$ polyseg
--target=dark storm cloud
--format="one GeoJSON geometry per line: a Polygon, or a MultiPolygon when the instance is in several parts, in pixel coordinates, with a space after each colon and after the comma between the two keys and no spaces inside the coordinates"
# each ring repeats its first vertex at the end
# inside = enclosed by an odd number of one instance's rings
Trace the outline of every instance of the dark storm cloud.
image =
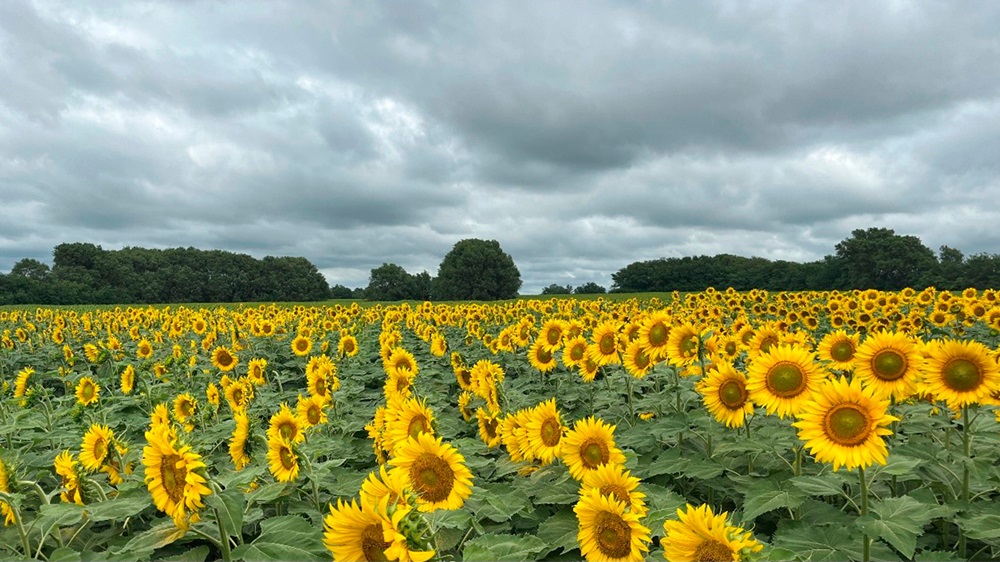
{"type": "Polygon", "coordinates": [[[0,6],[0,272],[25,256],[50,261],[52,246],[69,240],[119,246],[221,248],[255,255],[302,255],[314,262],[332,283],[363,287],[371,270],[385,261],[435,273],[442,257],[461,238],[497,239],[521,268],[527,293],[551,284],[610,283],[610,275],[631,261],[720,252],[801,261],[819,259],[855,229],[881,225],[918,236],[934,250],[944,243],[967,252],[1000,252],[996,205],[1000,192],[1000,5],[993,3],[923,3],[671,2],[639,5],[608,2],[417,3],[287,2],[75,2],[14,0],[0,6]]]}

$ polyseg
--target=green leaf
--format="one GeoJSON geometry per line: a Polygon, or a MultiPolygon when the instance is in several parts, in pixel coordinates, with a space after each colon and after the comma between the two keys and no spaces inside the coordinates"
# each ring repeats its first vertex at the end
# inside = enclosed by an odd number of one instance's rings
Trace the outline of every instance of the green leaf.
{"type": "Polygon", "coordinates": [[[915,470],[925,462],[921,459],[915,458],[897,454],[890,454],[887,459],[887,464],[878,470],[878,474],[883,474],[895,476],[907,476],[912,475],[916,478],[915,470]]]}
{"type": "Polygon", "coordinates": [[[224,530],[229,536],[238,537],[242,535],[243,519],[245,496],[239,490],[233,489],[228,489],[219,494],[214,494],[205,498],[205,504],[215,510],[224,530]]]}
{"type": "Polygon", "coordinates": [[[523,561],[536,560],[539,553],[546,548],[546,543],[537,537],[532,536],[505,535],[487,535],[481,536],[467,542],[463,550],[463,561],[469,562],[486,561],[523,561]]]}
{"type": "Polygon", "coordinates": [[[139,552],[151,552],[156,549],[171,544],[185,535],[187,530],[178,528],[172,520],[167,520],[132,538],[119,552],[133,554],[139,552]]]}
{"type": "Polygon", "coordinates": [[[316,561],[325,560],[328,554],[322,543],[321,531],[305,519],[296,515],[287,515],[267,519],[261,522],[261,534],[252,543],[241,545],[232,551],[233,560],[261,561],[278,559],[316,561]]]}
{"type": "Polygon", "coordinates": [[[207,558],[210,550],[208,546],[203,545],[192,549],[184,551],[183,553],[173,556],[165,558],[159,560],[159,562],[204,562],[207,558]]]}
{"type": "Polygon", "coordinates": [[[744,520],[749,521],[764,513],[780,508],[795,508],[802,504],[806,497],[803,492],[776,479],[762,479],[754,482],[747,490],[745,494],[744,511],[744,520]]]}
{"type": "Polygon", "coordinates": [[[877,518],[866,517],[859,519],[859,523],[871,536],[877,536],[890,544],[908,559],[912,559],[916,548],[916,538],[923,533],[923,527],[934,519],[934,514],[927,506],[907,496],[895,498],[887,498],[881,501],[873,501],[870,508],[877,518]]]}
{"type": "Polygon", "coordinates": [[[843,495],[843,487],[846,482],[846,478],[840,474],[831,472],[818,476],[800,476],[791,478],[790,481],[794,487],[811,496],[836,496],[843,495]]]}
{"type": "Polygon", "coordinates": [[[956,523],[965,533],[968,538],[979,540],[995,545],[1000,544],[1000,515],[984,513],[975,515],[963,516],[956,519],[956,523]]]}
{"type": "Polygon", "coordinates": [[[247,503],[252,504],[257,502],[262,503],[268,503],[273,501],[279,497],[290,494],[296,487],[287,483],[279,482],[273,482],[259,487],[247,496],[247,503]]]}
{"type": "Polygon", "coordinates": [[[492,521],[501,522],[507,521],[514,515],[529,508],[531,503],[527,495],[520,491],[503,485],[498,485],[491,487],[474,487],[472,496],[468,503],[470,509],[479,520],[488,519],[492,521]]]}
{"type": "Polygon", "coordinates": [[[86,511],[91,520],[95,522],[114,520],[122,520],[140,513],[153,505],[150,501],[149,494],[144,488],[141,493],[137,492],[122,493],[117,497],[103,502],[86,505],[86,511]]]}
{"type": "Polygon", "coordinates": [[[61,547],[54,550],[48,557],[49,562],[80,562],[81,556],[79,552],[65,547],[61,547]]]}
{"type": "Polygon", "coordinates": [[[538,526],[537,537],[547,545],[545,551],[541,552],[543,555],[558,549],[563,553],[578,548],[578,539],[579,524],[575,515],[568,510],[557,513],[538,526]]]}

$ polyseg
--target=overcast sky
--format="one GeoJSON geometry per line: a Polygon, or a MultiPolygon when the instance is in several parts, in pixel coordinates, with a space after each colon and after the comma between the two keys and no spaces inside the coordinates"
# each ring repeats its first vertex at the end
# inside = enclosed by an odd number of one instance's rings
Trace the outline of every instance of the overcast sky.
{"type": "Polygon", "coordinates": [[[332,284],[366,287],[370,270],[386,261],[434,275],[444,255],[463,238],[497,239],[521,270],[524,295],[551,284],[611,283],[611,274],[635,260],[723,253],[800,261],[820,260],[855,229],[877,226],[916,236],[935,251],[944,243],[971,254],[1000,252],[1000,2],[691,2],[519,2],[95,1],[1,0],[0,5],[0,273],[27,256],[51,264],[52,248],[61,242],[92,242],[107,249],[188,247],[310,259],[332,284]]]}

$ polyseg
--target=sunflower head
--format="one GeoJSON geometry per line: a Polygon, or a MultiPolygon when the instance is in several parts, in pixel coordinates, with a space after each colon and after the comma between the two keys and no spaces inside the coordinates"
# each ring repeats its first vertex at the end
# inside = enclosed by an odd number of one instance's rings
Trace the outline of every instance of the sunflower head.
{"type": "Polygon", "coordinates": [[[761,551],[763,547],[750,533],[741,528],[728,524],[728,513],[714,514],[710,506],[704,505],[696,507],[689,504],[684,508],[677,509],[678,520],[666,520],[664,526],[665,536],[660,540],[664,548],[664,556],[667,560],[718,561],[737,561],[746,559],[748,554],[761,551]]]}
{"type": "Polygon", "coordinates": [[[623,562],[641,562],[648,551],[651,540],[649,529],[641,524],[639,514],[628,511],[627,504],[609,495],[602,495],[598,489],[590,488],[585,491],[574,508],[579,523],[578,540],[582,554],[588,560],[623,562]]]}

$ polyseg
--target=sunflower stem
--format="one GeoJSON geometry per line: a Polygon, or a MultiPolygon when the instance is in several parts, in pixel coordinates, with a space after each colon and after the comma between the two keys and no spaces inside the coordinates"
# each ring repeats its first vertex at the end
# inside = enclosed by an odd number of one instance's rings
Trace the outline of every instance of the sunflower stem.
{"type": "Polygon", "coordinates": [[[15,523],[18,531],[25,557],[31,557],[31,551],[28,537],[24,527],[19,507],[13,504],[9,495],[4,492],[0,492],[0,500],[4,500],[12,511],[13,511],[15,523]]]}
{"type": "Polygon", "coordinates": [[[625,374],[627,385],[626,383],[627,390],[626,388],[629,413],[629,420],[630,426],[634,426],[636,421],[635,412],[633,401],[633,377],[626,372],[625,374]]]}
{"type": "Polygon", "coordinates": [[[219,534],[219,544],[221,551],[223,562],[231,562],[232,558],[230,548],[229,535],[225,530],[218,510],[217,508],[213,508],[219,534]]]}
{"type": "MultiPolygon", "coordinates": [[[[860,497],[861,503],[859,512],[862,517],[868,515],[868,486],[863,467],[859,467],[860,497]]],[[[871,558],[871,539],[865,531],[862,536],[863,556],[863,562],[869,562],[871,558]]]]}
{"type": "MultiPolygon", "coordinates": [[[[970,422],[968,405],[964,405],[962,409],[963,426],[962,428],[963,460],[962,498],[967,510],[970,499],[970,473],[969,464],[971,461],[971,433],[969,429],[970,422]]],[[[959,556],[965,560],[967,551],[967,538],[963,528],[959,525],[959,556]]]]}

